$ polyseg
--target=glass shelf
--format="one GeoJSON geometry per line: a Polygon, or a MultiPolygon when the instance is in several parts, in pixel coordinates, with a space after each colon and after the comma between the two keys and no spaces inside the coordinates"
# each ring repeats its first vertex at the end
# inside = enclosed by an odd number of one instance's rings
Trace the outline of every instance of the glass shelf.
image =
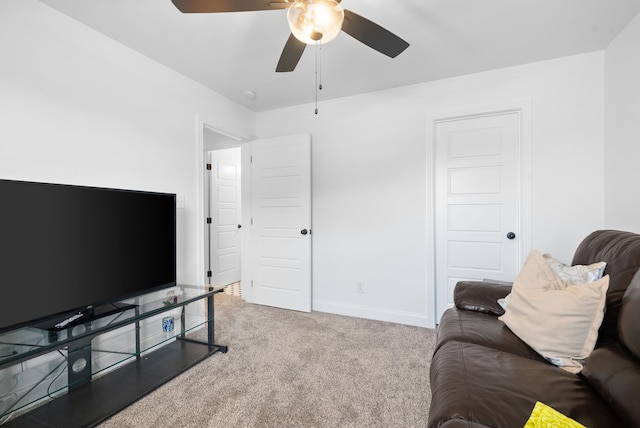
{"type": "Polygon", "coordinates": [[[179,285],[170,289],[123,301],[120,303],[138,305],[138,314],[134,308],[126,310],[118,314],[108,316],[88,322],[90,330],[85,323],[52,333],[42,329],[33,327],[25,327],[0,334],[0,368],[15,363],[66,345],[70,342],[86,337],[94,336],[127,325],[136,320],[141,320],[196,301],[201,300],[211,294],[222,291],[223,287],[216,287],[209,290],[204,287],[185,285],[179,285]],[[177,301],[171,304],[165,303],[169,297],[165,294],[174,291],[177,301]],[[158,296],[160,292],[166,295],[158,296]]]}
{"type": "Polygon", "coordinates": [[[226,352],[226,348],[213,344],[213,295],[222,291],[224,287],[178,285],[179,286],[120,302],[130,306],[125,310],[54,332],[31,326],[21,328],[0,334],[0,425],[14,414],[21,413],[40,401],[65,395],[72,389],[106,375],[124,365],[140,360],[141,356],[157,350],[178,339],[190,341],[226,352]],[[206,341],[190,340],[186,335],[207,327],[206,341]],[[163,318],[167,319],[174,328],[170,331],[163,331],[163,318]]]}

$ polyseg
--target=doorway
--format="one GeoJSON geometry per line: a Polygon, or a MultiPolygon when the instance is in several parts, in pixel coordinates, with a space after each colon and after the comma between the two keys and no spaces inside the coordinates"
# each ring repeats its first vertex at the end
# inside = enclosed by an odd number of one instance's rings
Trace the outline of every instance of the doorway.
{"type": "Polygon", "coordinates": [[[228,286],[226,290],[232,290],[231,294],[241,296],[241,225],[241,158],[240,147],[233,148],[213,150],[208,152],[207,172],[208,201],[207,228],[209,253],[208,268],[208,284],[220,286],[228,286]]]}
{"type": "Polygon", "coordinates": [[[530,245],[530,218],[528,213],[530,204],[530,111],[525,105],[517,107],[476,112],[468,114],[447,116],[432,120],[433,156],[433,201],[435,321],[438,322],[443,312],[453,305],[453,291],[458,281],[491,279],[512,282],[530,245]]]}
{"type": "MultiPolygon", "coordinates": [[[[213,254],[217,250],[209,249],[209,244],[215,239],[225,240],[224,233],[230,234],[232,229],[220,230],[219,236],[215,235],[213,212],[209,210],[212,164],[210,170],[205,167],[210,152],[239,147],[241,162],[235,173],[241,180],[238,214],[233,216],[229,210],[225,214],[228,218],[223,222],[225,226],[235,226],[235,232],[240,238],[239,260],[240,280],[239,286],[242,297],[247,302],[307,312],[311,312],[311,156],[311,134],[301,134],[250,140],[235,137],[199,121],[199,153],[198,168],[202,173],[198,186],[201,190],[200,211],[203,220],[199,227],[200,248],[204,250],[198,260],[205,284],[213,282],[215,266],[231,266],[233,258],[227,254],[213,254]],[[223,263],[218,257],[227,256],[223,263]],[[238,216],[242,221],[234,223],[238,216]]],[[[226,164],[224,177],[229,178],[231,169],[226,164]]],[[[227,292],[232,292],[234,285],[227,287],[227,292]]],[[[228,196],[233,193],[226,189],[228,196]]],[[[223,283],[229,280],[219,280],[223,283]]]]}
{"type": "Polygon", "coordinates": [[[204,179],[204,214],[206,222],[204,230],[205,256],[205,284],[225,287],[224,294],[242,296],[241,270],[242,264],[242,189],[241,140],[205,126],[203,136],[204,159],[206,164],[204,179]]]}

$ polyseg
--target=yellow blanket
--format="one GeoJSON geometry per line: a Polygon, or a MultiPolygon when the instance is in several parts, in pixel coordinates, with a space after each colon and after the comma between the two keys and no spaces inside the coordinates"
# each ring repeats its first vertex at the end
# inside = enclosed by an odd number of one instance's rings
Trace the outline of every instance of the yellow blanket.
{"type": "Polygon", "coordinates": [[[535,406],[528,421],[525,424],[524,428],[586,428],[585,426],[564,415],[556,410],[538,401],[535,406]]]}

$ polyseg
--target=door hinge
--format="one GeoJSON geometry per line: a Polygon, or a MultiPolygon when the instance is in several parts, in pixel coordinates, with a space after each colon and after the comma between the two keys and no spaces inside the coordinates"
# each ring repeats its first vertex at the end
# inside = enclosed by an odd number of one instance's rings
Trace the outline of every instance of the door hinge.
{"type": "Polygon", "coordinates": [[[207,217],[206,222],[208,223],[206,224],[210,224],[212,223],[212,219],[211,217],[207,217]]]}
{"type": "Polygon", "coordinates": [[[250,224],[253,225],[253,218],[250,219],[250,224]]]}
{"type": "Polygon", "coordinates": [[[251,280],[251,285],[252,289],[254,285],[254,281],[252,280],[251,280]]]}
{"type": "Polygon", "coordinates": [[[206,165],[206,169],[208,170],[212,170],[212,165],[211,163],[207,163],[206,165]]]}
{"type": "Polygon", "coordinates": [[[207,277],[210,278],[212,277],[212,271],[210,270],[208,271],[207,272],[207,277]]]}
{"type": "Polygon", "coordinates": [[[253,163],[253,156],[250,156],[250,163],[253,163]]]}

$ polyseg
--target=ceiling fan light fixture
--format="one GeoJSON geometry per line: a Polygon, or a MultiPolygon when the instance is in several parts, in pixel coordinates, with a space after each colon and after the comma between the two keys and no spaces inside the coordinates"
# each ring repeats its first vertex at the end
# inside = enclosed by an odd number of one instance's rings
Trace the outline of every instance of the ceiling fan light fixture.
{"type": "Polygon", "coordinates": [[[287,16],[288,23],[292,33],[297,39],[306,44],[313,45],[319,42],[323,44],[327,43],[336,38],[341,30],[344,17],[344,12],[339,3],[334,0],[298,0],[288,9],[287,16]]]}

